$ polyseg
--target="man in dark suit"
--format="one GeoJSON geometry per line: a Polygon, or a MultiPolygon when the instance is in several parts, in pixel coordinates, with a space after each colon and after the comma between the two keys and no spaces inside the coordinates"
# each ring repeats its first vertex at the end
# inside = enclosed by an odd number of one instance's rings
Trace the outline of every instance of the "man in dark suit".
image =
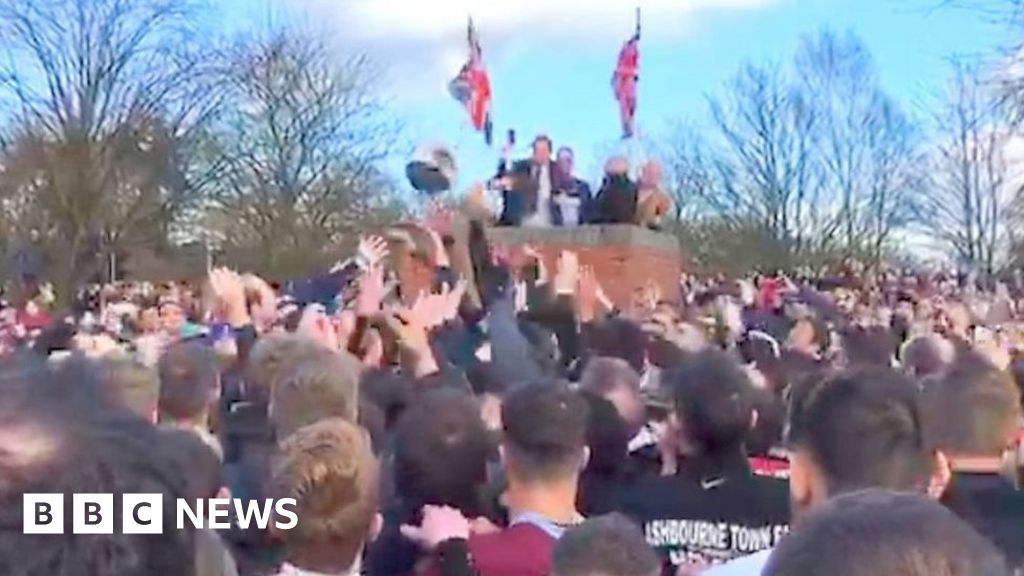
{"type": "Polygon", "coordinates": [[[544,135],[538,135],[533,142],[533,152],[530,159],[518,161],[509,166],[504,161],[499,167],[497,176],[502,183],[504,202],[504,209],[498,224],[506,226],[524,226],[547,227],[555,225],[554,212],[552,198],[554,194],[557,178],[557,167],[551,160],[552,144],[550,138],[544,135]]]}

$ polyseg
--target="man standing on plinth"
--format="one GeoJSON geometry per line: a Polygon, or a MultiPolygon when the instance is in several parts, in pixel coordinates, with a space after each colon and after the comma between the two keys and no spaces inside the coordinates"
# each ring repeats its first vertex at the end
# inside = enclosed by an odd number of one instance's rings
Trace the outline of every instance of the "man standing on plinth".
{"type": "Polygon", "coordinates": [[[555,206],[553,199],[557,177],[557,167],[551,159],[552,145],[550,138],[544,135],[539,135],[534,139],[531,159],[514,162],[510,168],[504,161],[499,168],[498,177],[503,192],[504,208],[498,224],[505,226],[549,227],[555,225],[555,206]]]}

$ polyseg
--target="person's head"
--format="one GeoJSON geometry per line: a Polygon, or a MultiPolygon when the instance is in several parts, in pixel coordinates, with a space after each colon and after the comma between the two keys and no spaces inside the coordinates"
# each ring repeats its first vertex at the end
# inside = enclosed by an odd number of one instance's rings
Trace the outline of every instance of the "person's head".
{"type": "Polygon", "coordinates": [[[842,349],[847,365],[853,367],[890,367],[896,351],[895,339],[889,329],[878,326],[852,326],[842,333],[841,339],[842,349]]]}
{"type": "Polygon", "coordinates": [[[487,481],[487,462],[494,449],[480,416],[479,409],[473,398],[457,390],[438,390],[425,393],[417,398],[406,410],[398,422],[395,435],[394,475],[397,494],[412,508],[418,509],[424,505],[445,505],[457,508],[468,516],[481,514],[478,489],[487,481]]]}
{"type": "Polygon", "coordinates": [[[299,428],[329,417],[339,417],[355,423],[358,419],[359,389],[362,367],[356,358],[347,353],[321,348],[279,375],[272,388],[269,414],[271,422],[278,439],[283,439],[299,428]]]}
{"type": "Polygon", "coordinates": [[[742,453],[745,440],[756,420],[753,388],[744,369],[734,358],[719,350],[711,349],[692,355],[662,376],[673,391],[673,402],[682,434],[681,446],[686,455],[697,460],[704,458],[713,460],[742,453]]]}
{"type": "Polygon", "coordinates": [[[586,445],[587,411],[585,402],[580,395],[561,382],[541,382],[522,386],[507,394],[502,406],[502,454],[511,485],[546,485],[569,483],[575,486],[579,473],[585,467],[588,456],[586,445]]]}
{"type": "Polygon", "coordinates": [[[211,409],[215,404],[220,395],[220,367],[214,351],[209,347],[197,342],[184,342],[172,346],[166,350],[160,358],[158,368],[160,382],[159,407],[160,419],[172,422],[188,422],[202,425],[206,423],[211,409]]]}
{"type": "Polygon", "coordinates": [[[788,348],[810,355],[815,356],[825,351],[829,345],[829,334],[827,326],[818,319],[808,317],[796,321],[790,330],[786,344],[788,348]]]}
{"type": "Polygon", "coordinates": [[[556,156],[556,161],[559,167],[566,176],[573,176],[575,166],[574,163],[574,153],[571,148],[562,146],[558,150],[556,156]]]}
{"type": "Polygon", "coordinates": [[[623,156],[613,156],[608,159],[605,164],[605,174],[608,176],[626,176],[629,172],[629,162],[627,158],[623,156]]]}
{"type": "Polygon", "coordinates": [[[159,310],[155,307],[146,307],[140,311],[137,324],[138,331],[144,334],[151,333],[159,330],[160,324],[160,317],[159,310]]]}
{"type": "Polygon", "coordinates": [[[588,415],[586,441],[589,451],[588,461],[580,479],[577,497],[577,508],[584,516],[606,511],[609,487],[619,485],[622,481],[627,464],[629,442],[632,437],[629,430],[611,402],[590,392],[583,392],[582,396],[586,402],[588,415]]]}
{"type": "Polygon", "coordinates": [[[924,437],[918,388],[911,379],[890,369],[865,368],[846,371],[803,386],[792,393],[787,441],[791,450],[791,472],[790,487],[795,513],[803,512],[839,494],[875,487],[897,490],[923,490],[927,488],[933,467],[933,454],[924,437]]]}
{"type": "Polygon", "coordinates": [[[532,149],[532,158],[536,163],[541,163],[550,161],[552,152],[552,141],[548,136],[541,134],[534,139],[532,149]]]}
{"type": "Polygon", "coordinates": [[[639,324],[624,318],[610,318],[597,323],[594,327],[589,343],[593,354],[597,356],[620,358],[626,361],[633,369],[639,373],[645,370],[647,361],[647,345],[648,337],[639,324]]]}
{"type": "Polygon", "coordinates": [[[286,549],[287,561],[299,569],[327,573],[334,573],[351,570],[358,560],[365,544],[377,527],[379,469],[371,450],[367,434],[356,425],[341,418],[327,418],[297,430],[281,443],[272,465],[269,493],[275,498],[294,498],[297,502],[295,512],[299,520],[293,529],[277,532],[286,549]]]}
{"type": "Polygon", "coordinates": [[[772,554],[763,572],[764,576],[874,576],[1010,576],[1011,572],[997,550],[967,524],[939,504],[919,495],[874,489],[853,493],[838,497],[811,514],[798,529],[781,541],[772,554]]]}
{"type": "Polygon", "coordinates": [[[948,340],[936,334],[930,334],[917,337],[907,342],[903,347],[901,353],[902,364],[910,374],[918,378],[925,378],[934,377],[942,374],[955,358],[956,353],[954,345],[948,340]]]}
{"type": "Polygon", "coordinates": [[[159,309],[159,315],[161,328],[166,332],[173,335],[179,334],[186,321],[186,317],[185,312],[180,303],[176,301],[167,301],[160,304],[159,309]]]}
{"type": "Polygon", "coordinates": [[[156,370],[129,357],[108,355],[99,361],[97,367],[101,387],[112,401],[130,410],[139,416],[156,423],[160,393],[160,378],[156,370]]]}
{"type": "Polygon", "coordinates": [[[315,355],[324,347],[312,339],[295,334],[272,334],[260,338],[252,348],[246,366],[244,379],[246,400],[263,405],[269,402],[273,385],[282,375],[303,362],[305,358],[315,355]]]}
{"type": "Polygon", "coordinates": [[[0,573],[7,575],[56,574],[100,574],[108,576],[191,576],[195,569],[194,529],[177,530],[173,512],[177,498],[185,497],[185,471],[176,469],[155,447],[160,444],[156,427],[126,410],[108,402],[86,364],[76,364],[73,370],[20,369],[0,375],[0,526],[0,573]],[[64,536],[43,537],[23,534],[23,498],[26,493],[64,494],[64,536]],[[114,533],[72,537],[72,494],[113,494],[114,533]],[[123,534],[120,525],[123,494],[155,494],[161,498],[164,511],[160,535],[123,534]]]}
{"type": "Polygon", "coordinates": [[[982,358],[967,355],[958,360],[944,377],[930,380],[923,389],[922,402],[926,435],[930,442],[949,459],[955,470],[958,459],[966,457],[998,460],[1014,442],[1021,417],[1021,411],[1018,392],[1010,374],[993,367],[982,358]]]}
{"type": "Polygon", "coordinates": [[[645,417],[645,406],[640,390],[641,376],[623,359],[606,357],[592,358],[587,364],[580,379],[579,390],[586,392],[590,392],[607,400],[613,404],[623,421],[634,434],[643,426],[645,417]]]}
{"type": "Polygon", "coordinates": [[[641,172],[641,185],[646,188],[658,188],[661,184],[663,176],[663,169],[661,163],[655,160],[650,160],[643,165],[641,172]]]}
{"type": "Polygon", "coordinates": [[[657,555],[646,542],[638,527],[620,514],[611,514],[590,519],[566,531],[554,548],[552,560],[552,576],[657,576],[661,571],[661,563],[657,555]]]}

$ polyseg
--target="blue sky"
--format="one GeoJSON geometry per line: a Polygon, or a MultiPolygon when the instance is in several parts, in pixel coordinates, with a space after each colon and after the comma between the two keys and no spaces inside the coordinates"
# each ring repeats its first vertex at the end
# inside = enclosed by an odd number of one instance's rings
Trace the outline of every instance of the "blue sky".
{"type": "MultiPolygon", "coordinates": [[[[391,100],[391,109],[405,124],[405,138],[412,145],[426,141],[444,141],[454,146],[463,166],[461,185],[483,176],[498,157],[469,126],[465,114],[443,89],[465,57],[466,14],[472,13],[480,33],[493,88],[496,140],[503,140],[507,129],[515,127],[522,150],[538,131],[551,135],[557,145],[567,144],[576,148],[579,170],[594,179],[605,154],[617,147],[618,119],[608,80],[620,45],[632,31],[635,1],[603,0],[214,0],[227,27],[237,29],[261,25],[270,13],[275,18],[296,18],[314,25],[338,39],[339,56],[344,50],[363,50],[384,67],[383,88],[391,100]]],[[[1007,43],[1010,26],[969,11],[940,7],[942,0],[642,0],[644,37],[641,44],[641,77],[638,116],[640,139],[631,146],[642,147],[665,137],[680,120],[699,126],[707,123],[706,96],[715,94],[743,63],[789,59],[802,37],[824,28],[856,31],[874,55],[883,87],[908,110],[923,114],[939,99],[949,75],[948,59],[954,54],[987,57],[1007,43]]],[[[406,159],[395,158],[396,168],[406,159]]]]}

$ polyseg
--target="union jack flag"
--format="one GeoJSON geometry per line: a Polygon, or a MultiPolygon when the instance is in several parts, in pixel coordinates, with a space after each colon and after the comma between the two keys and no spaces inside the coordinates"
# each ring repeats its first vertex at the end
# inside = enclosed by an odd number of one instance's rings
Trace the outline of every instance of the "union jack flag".
{"type": "Polygon", "coordinates": [[[628,138],[634,135],[634,121],[637,104],[637,84],[639,77],[640,12],[638,7],[636,29],[633,36],[625,42],[620,50],[616,66],[612,76],[612,88],[619,107],[623,138],[628,138]]]}
{"type": "Polygon", "coordinates": [[[463,65],[458,74],[449,84],[449,91],[456,100],[465,107],[475,130],[484,132],[485,139],[488,145],[492,144],[493,127],[491,116],[491,103],[492,95],[489,77],[484,64],[481,45],[471,18],[468,25],[467,39],[469,54],[467,62],[463,65]]]}

